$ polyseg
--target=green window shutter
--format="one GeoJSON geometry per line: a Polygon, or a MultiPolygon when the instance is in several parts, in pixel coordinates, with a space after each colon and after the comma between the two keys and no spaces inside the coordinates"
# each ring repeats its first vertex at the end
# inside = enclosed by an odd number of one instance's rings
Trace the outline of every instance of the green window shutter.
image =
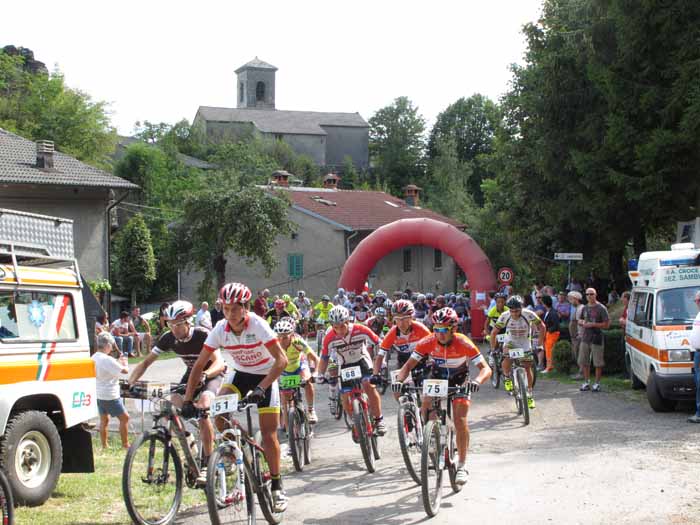
{"type": "Polygon", "coordinates": [[[289,276],[293,279],[303,279],[303,254],[288,254],[288,272],[289,276]]]}

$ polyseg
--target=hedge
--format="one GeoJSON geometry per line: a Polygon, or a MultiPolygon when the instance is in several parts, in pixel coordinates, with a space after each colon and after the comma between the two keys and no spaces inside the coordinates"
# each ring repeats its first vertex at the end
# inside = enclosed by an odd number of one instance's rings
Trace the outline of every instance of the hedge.
{"type": "MultiPolygon", "coordinates": [[[[607,330],[603,330],[604,340],[604,357],[605,363],[604,374],[617,374],[625,372],[624,356],[625,350],[624,335],[624,331],[617,329],[611,329],[607,330]]],[[[575,363],[571,354],[571,345],[569,341],[561,339],[554,345],[553,354],[554,368],[559,372],[567,374],[578,367],[575,363]]]]}

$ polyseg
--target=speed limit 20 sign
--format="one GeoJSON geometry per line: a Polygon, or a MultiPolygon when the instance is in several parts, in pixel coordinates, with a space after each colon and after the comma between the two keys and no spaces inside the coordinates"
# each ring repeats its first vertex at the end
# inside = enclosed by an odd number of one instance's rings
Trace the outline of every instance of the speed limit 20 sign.
{"type": "Polygon", "coordinates": [[[510,268],[504,267],[499,269],[497,274],[499,282],[503,284],[512,284],[514,277],[514,271],[510,268]]]}

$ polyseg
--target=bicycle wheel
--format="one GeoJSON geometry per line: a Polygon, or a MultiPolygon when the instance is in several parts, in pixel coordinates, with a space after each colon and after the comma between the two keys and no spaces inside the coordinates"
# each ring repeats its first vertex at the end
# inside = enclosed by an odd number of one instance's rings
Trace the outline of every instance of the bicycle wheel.
{"type": "Polygon", "coordinates": [[[0,471],[0,523],[3,525],[14,525],[14,503],[12,491],[7,478],[4,472],[0,471]]]}
{"type": "Polygon", "coordinates": [[[536,383],[538,374],[537,367],[535,362],[533,362],[531,366],[533,377],[533,381],[532,386],[533,390],[536,383]]]}
{"type": "MultiPolygon", "coordinates": [[[[273,508],[271,482],[271,476],[269,466],[263,453],[256,448],[254,452],[253,460],[256,466],[254,470],[257,474],[258,479],[256,480],[255,487],[259,504],[265,518],[270,525],[277,525],[282,521],[283,513],[274,513],[273,508]]],[[[260,431],[255,434],[255,441],[261,444],[262,440],[260,431]]]]}
{"type": "Polygon", "coordinates": [[[380,369],[380,374],[383,380],[381,384],[377,388],[380,394],[383,395],[386,393],[390,381],[389,370],[388,365],[385,366],[380,369]]]}
{"type": "Polygon", "coordinates": [[[304,466],[303,451],[303,432],[301,427],[302,423],[300,416],[296,408],[292,407],[288,412],[287,424],[288,432],[288,442],[295,470],[298,472],[302,471],[304,466]]]}
{"type": "Polygon", "coordinates": [[[373,432],[371,438],[370,436],[370,441],[373,453],[374,459],[377,460],[381,459],[381,452],[379,447],[379,443],[378,436],[373,432]]]}
{"type": "Polygon", "coordinates": [[[456,445],[456,435],[454,430],[449,430],[447,452],[449,459],[449,465],[448,470],[451,487],[456,494],[462,490],[463,486],[456,483],[456,478],[458,462],[459,460],[456,445]]]}
{"type": "Polygon", "coordinates": [[[529,413],[529,409],[527,401],[527,379],[526,372],[524,368],[518,367],[516,370],[518,388],[519,394],[521,411],[524,418],[525,425],[528,425],[530,421],[529,413]]]}
{"type": "Polygon", "coordinates": [[[420,429],[417,419],[417,408],[412,402],[404,402],[399,405],[397,416],[397,427],[401,452],[408,472],[412,479],[420,486],[421,481],[420,474],[421,449],[420,429]]]}
{"type": "MultiPolygon", "coordinates": [[[[349,414],[342,407],[342,413],[345,424],[348,430],[352,430],[353,426],[353,416],[349,414]]],[[[341,408],[342,406],[342,402],[340,402],[341,408]]]]}
{"type": "Polygon", "coordinates": [[[363,411],[362,406],[359,400],[355,399],[353,402],[353,419],[355,428],[358,438],[361,450],[366,467],[369,473],[374,473],[376,469],[375,466],[375,458],[374,454],[368,433],[367,422],[366,418],[367,414],[363,411]]]}
{"type": "Polygon", "coordinates": [[[210,520],[213,525],[236,524],[254,525],[256,521],[256,507],[253,493],[248,476],[243,475],[243,487],[239,487],[239,480],[243,472],[243,465],[239,465],[236,460],[235,449],[229,445],[223,445],[213,451],[208,463],[206,489],[205,489],[210,520]]]}
{"type": "Polygon", "coordinates": [[[489,359],[489,364],[492,368],[491,383],[494,388],[497,389],[499,388],[501,377],[501,370],[498,361],[496,357],[490,356],[489,359]]]}
{"type": "Polygon", "coordinates": [[[308,465],[311,463],[311,447],[312,427],[309,421],[308,417],[304,417],[304,437],[303,441],[304,463],[308,465]]]}
{"type": "Polygon", "coordinates": [[[142,525],[165,525],[174,521],[182,499],[183,477],[182,464],[176,449],[160,433],[154,431],[144,433],[133,442],[127,453],[123,467],[122,482],[123,497],[128,512],[133,522],[142,525]]]}
{"type": "Polygon", "coordinates": [[[442,494],[442,477],[443,473],[442,464],[444,460],[444,450],[441,444],[440,435],[440,423],[436,419],[428,422],[425,428],[421,456],[421,485],[422,499],[425,511],[431,517],[436,516],[439,510],[442,494]]]}

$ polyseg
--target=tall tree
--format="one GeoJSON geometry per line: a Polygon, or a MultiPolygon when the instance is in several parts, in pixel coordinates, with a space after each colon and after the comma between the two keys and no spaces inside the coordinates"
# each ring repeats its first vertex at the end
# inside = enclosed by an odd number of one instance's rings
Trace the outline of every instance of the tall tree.
{"type": "Polygon", "coordinates": [[[146,297],[150,286],[156,280],[156,263],[152,245],[150,232],[142,216],[138,214],[131,218],[124,228],[117,236],[114,255],[115,262],[114,267],[119,290],[130,294],[132,306],[136,304],[137,299],[146,297]]]}

